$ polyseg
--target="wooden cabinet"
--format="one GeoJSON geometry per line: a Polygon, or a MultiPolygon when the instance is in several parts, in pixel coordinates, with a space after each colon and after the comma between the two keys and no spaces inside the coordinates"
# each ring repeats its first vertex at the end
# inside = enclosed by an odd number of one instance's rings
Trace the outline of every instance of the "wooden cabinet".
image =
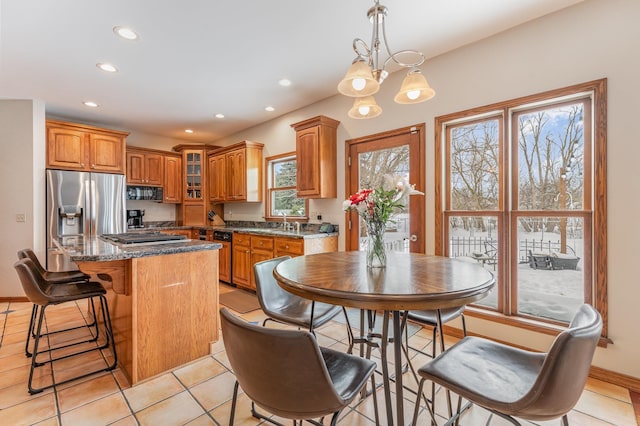
{"type": "Polygon", "coordinates": [[[127,133],[84,125],[52,120],[47,120],[47,142],[46,167],[54,169],[116,173],[125,174],[125,150],[127,133]]]}
{"type": "Polygon", "coordinates": [[[250,235],[234,233],[232,239],[232,283],[241,287],[250,288],[252,263],[251,262],[251,256],[250,235]]]}
{"type": "Polygon", "coordinates": [[[136,184],[148,186],[164,186],[165,163],[163,154],[158,152],[135,149],[127,149],[126,157],[127,161],[127,184],[136,184]]]}
{"type": "Polygon", "coordinates": [[[256,286],[253,264],[276,257],[288,255],[292,257],[308,254],[338,251],[338,240],[337,236],[304,239],[300,238],[276,237],[260,235],[253,235],[234,232],[233,236],[232,275],[232,281],[235,285],[255,290],[256,286]]]}
{"type": "Polygon", "coordinates": [[[212,202],[224,202],[226,199],[226,157],[223,153],[219,155],[210,155],[208,158],[209,193],[209,200],[212,202]]]}
{"type": "Polygon", "coordinates": [[[182,200],[182,188],[181,184],[182,180],[182,158],[178,155],[170,155],[168,154],[164,156],[164,173],[163,196],[163,203],[180,203],[182,200]]]}
{"type": "Polygon", "coordinates": [[[262,202],[263,159],[262,154],[264,144],[245,141],[209,153],[209,164],[212,175],[209,181],[210,188],[214,188],[210,195],[210,201],[221,202],[241,201],[246,202],[262,202]]]}
{"type": "Polygon", "coordinates": [[[227,200],[232,201],[247,201],[247,171],[245,158],[246,154],[246,149],[237,149],[226,154],[227,186],[226,184],[227,196],[227,200]]]}
{"type": "Polygon", "coordinates": [[[216,243],[222,244],[222,248],[219,251],[219,280],[226,282],[231,283],[231,252],[231,243],[226,241],[216,241],[216,243]]]}
{"type": "Polygon", "coordinates": [[[320,116],[290,125],[296,132],[297,191],[297,196],[301,198],[335,198],[337,194],[337,128],[340,122],[324,116],[320,116]]]}
{"type": "Polygon", "coordinates": [[[279,237],[275,238],[274,257],[286,256],[287,255],[293,257],[311,254],[329,252],[333,252],[338,250],[338,236],[326,236],[328,237],[310,238],[305,239],[297,238],[279,237]]]}
{"type": "Polygon", "coordinates": [[[176,210],[176,219],[179,224],[186,226],[203,226],[207,225],[208,202],[207,185],[207,151],[220,147],[201,144],[193,145],[178,145],[173,147],[173,150],[179,152],[182,157],[182,175],[181,188],[182,204],[178,204],[176,210]]]}
{"type": "Polygon", "coordinates": [[[232,280],[235,285],[255,290],[256,288],[253,266],[256,263],[273,258],[274,237],[261,236],[233,233],[233,252],[232,261],[233,265],[232,272],[233,275],[232,280]]]}
{"type": "Polygon", "coordinates": [[[275,257],[285,256],[288,255],[294,257],[304,255],[304,239],[277,237],[275,245],[275,257]]]}

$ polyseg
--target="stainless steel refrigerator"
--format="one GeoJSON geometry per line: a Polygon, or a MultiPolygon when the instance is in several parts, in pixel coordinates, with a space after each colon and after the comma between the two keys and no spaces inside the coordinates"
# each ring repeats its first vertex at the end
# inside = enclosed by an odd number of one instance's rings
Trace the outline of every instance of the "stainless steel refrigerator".
{"type": "Polygon", "coordinates": [[[54,239],[72,238],[80,236],[87,237],[126,232],[126,180],[125,175],[54,170],[46,170],[47,197],[46,201],[47,223],[47,269],[53,271],[63,271],[77,268],[54,244],[54,239]]]}

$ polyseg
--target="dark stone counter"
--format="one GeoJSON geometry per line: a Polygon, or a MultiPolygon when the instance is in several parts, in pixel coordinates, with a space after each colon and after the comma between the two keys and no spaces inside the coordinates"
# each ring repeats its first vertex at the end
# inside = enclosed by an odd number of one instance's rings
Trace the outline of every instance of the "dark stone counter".
{"type": "Polygon", "coordinates": [[[72,237],[63,237],[55,241],[56,245],[75,262],[108,261],[146,257],[207,250],[216,250],[222,248],[221,244],[215,242],[211,242],[196,240],[180,240],[176,241],[132,244],[128,245],[111,243],[99,237],[94,237],[88,238],[80,236],[74,236],[72,237]]]}

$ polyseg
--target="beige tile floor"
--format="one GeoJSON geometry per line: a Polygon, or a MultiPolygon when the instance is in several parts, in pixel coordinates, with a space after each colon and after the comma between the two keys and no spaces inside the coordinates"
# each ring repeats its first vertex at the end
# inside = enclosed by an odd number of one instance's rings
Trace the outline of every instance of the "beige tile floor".
{"type": "MultiPolygon", "coordinates": [[[[26,387],[30,360],[24,356],[24,346],[31,308],[30,303],[0,303],[0,425],[224,425],[228,424],[234,380],[221,340],[214,345],[213,354],[131,387],[119,369],[102,373],[30,396],[26,387]]],[[[590,378],[580,400],[569,414],[570,425],[637,425],[631,396],[627,389],[590,378]]],[[[356,400],[342,414],[338,424],[345,426],[374,424],[372,397],[356,400]]],[[[343,323],[331,322],[317,332],[320,345],[346,350],[346,334],[343,323]]],[[[48,315],[48,325],[53,327],[83,320],[82,309],[73,303],[55,306],[48,315]]],[[[53,367],[56,377],[69,373],[73,365],[88,369],[105,361],[95,352],[79,360],[59,362],[53,367]]],[[[236,425],[262,425],[249,412],[250,400],[241,393],[236,418],[236,425]]],[[[463,425],[485,425],[490,413],[474,406],[461,421],[463,425]]],[[[424,347],[430,343],[430,330],[422,329],[411,337],[410,346],[424,347]]],[[[405,392],[406,419],[411,417],[415,398],[410,392],[405,392]]],[[[247,321],[261,321],[265,315],[259,310],[242,315],[247,321]]],[[[444,392],[439,391],[436,399],[437,413],[445,414],[444,392]]],[[[429,359],[412,351],[412,363],[419,366],[429,359]]],[[[38,383],[49,383],[51,370],[37,376],[38,383]]],[[[412,389],[418,388],[408,372],[404,382],[412,389]]],[[[426,412],[423,407],[418,424],[428,424],[426,412]]],[[[506,421],[494,417],[490,425],[507,425],[506,421]]],[[[380,403],[380,417],[385,418],[384,404],[380,403]]],[[[378,389],[378,401],[383,402],[382,390],[378,389]]],[[[560,424],[555,421],[538,423],[543,425],[560,424]]],[[[444,417],[438,416],[439,424],[444,423],[444,417]]],[[[448,345],[455,341],[449,338],[448,345]]],[[[221,291],[229,290],[224,286],[221,291]]]]}

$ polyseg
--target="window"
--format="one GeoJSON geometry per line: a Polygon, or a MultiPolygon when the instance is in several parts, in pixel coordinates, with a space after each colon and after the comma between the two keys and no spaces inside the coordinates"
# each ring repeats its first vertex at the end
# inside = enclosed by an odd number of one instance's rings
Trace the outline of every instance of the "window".
{"type": "Polygon", "coordinates": [[[288,153],[266,158],[267,182],[267,198],[265,219],[275,219],[282,218],[286,215],[287,218],[308,219],[308,200],[297,197],[296,182],[296,157],[295,152],[288,153]]]}
{"type": "MultiPolygon", "coordinates": [[[[476,261],[496,275],[496,287],[490,296],[473,305],[477,313],[532,327],[551,330],[567,323],[582,303],[591,303],[606,317],[606,79],[436,118],[437,140],[436,148],[438,187],[442,196],[436,199],[436,253],[476,261]]],[[[606,336],[606,323],[602,334],[606,336]]]]}

